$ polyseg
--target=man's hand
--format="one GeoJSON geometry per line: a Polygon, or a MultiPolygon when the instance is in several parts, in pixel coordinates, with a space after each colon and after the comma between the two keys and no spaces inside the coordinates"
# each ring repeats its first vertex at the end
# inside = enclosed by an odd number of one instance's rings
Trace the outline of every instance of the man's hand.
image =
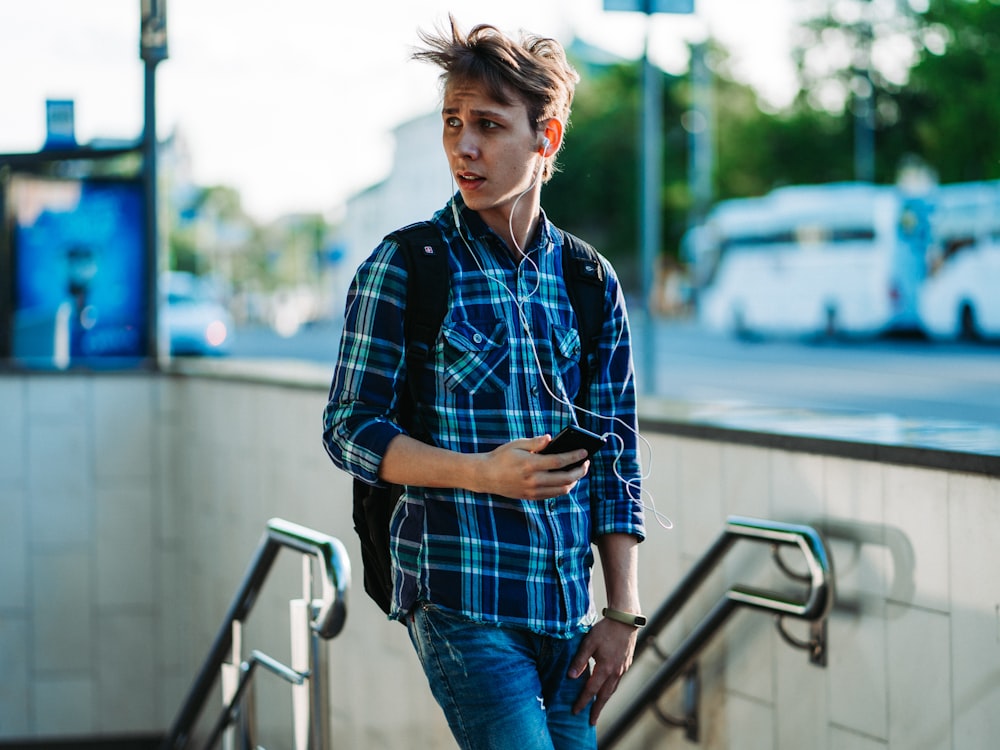
{"type": "Polygon", "coordinates": [[[586,458],[586,451],[581,449],[559,454],[538,454],[552,439],[550,435],[514,440],[486,453],[460,453],[428,445],[401,433],[389,442],[379,470],[379,476],[386,482],[431,487],[461,488],[475,492],[490,493],[517,499],[542,500],[567,494],[589,470],[589,460],[574,469],[563,469],[586,458]]]}
{"type": "Polygon", "coordinates": [[[586,473],[589,468],[588,460],[578,468],[562,470],[566,466],[586,458],[586,451],[581,449],[561,454],[538,454],[551,440],[551,436],[545,435],[540,437],[515,440],[479,456],[481,463],[476,490],[502,495],[506,497],[533,500],[541,500],[567,494],[586,473]]]}
{"type": "Polygon", "coordinates": [[[573,707],[574,714],[580,713],[594,699],[590,712],[590,725],[596,726],[600,713],[617,688],[621,678],[631,665],[638,632],[634,626],[603,618],[597,622],[583,640],[580,648],[570,665],[569,676],[574,679],[584,673],[590,660],[594,660],[593,670],[573,707]]]}

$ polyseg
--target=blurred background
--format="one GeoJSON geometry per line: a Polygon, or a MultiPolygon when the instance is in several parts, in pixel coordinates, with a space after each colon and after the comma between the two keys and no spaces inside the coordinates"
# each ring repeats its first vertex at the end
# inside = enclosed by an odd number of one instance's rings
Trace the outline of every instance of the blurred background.
{"type": "Polygon", "coordinates": [[[354,3],[169,0],[100,0],[0,0],[0,54],[9,73],[0,78],[0,196],[3,212],[0,356],[22,366],[63,368],[146,355],[151,341],[173,354],[307,360],[333,366],[346,287],[356,266],[389,230],[430,216],[454,190],[441,152],[436,70],[409,60],[419,29],[442,27],[450,10],[463,28],[482,22],[556,37],[582,76],[559,172],[543,192],[543,205],[554,222],[594,243],[616,266],[630,297],[641,390],[696,404],[738,403],[890,413],[899,416],[1000,425],[1000,117],[999,4],[989,0],[698,0],[694,3],[567,0],[354,3]],[[149,153],[155,153],[153,236],[142,205],[149,153]],[[152,303],[138,292],[156,281],[152,303]]]}

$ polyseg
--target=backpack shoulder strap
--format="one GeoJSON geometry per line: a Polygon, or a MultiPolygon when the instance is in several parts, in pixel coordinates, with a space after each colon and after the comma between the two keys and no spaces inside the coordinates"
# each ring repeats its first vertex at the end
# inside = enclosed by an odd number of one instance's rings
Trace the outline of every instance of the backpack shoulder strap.
{"type": "Polygon", "coordinates": [[[583,380],[579,393],[582,398],[596,366],[596,351],[604,321],[604,301],[606,289],[606,274],[605,269],[595,248],[572,234],[563,231],[563,273],[570,302],[577,316],[582,349],[581,361],[586,364],[581,369],[583,380]]]}
{"type": "MultiPolygon", "coordinates": [[[[405,424],[411,423],[417,392],[414,374],[424,365],[446,312],[450,280],[447,247],[439,230],[428,221],[401,228],[386,237],[397,242],[404,257],[407,288],[404,315],[404,338],[407,375],[407,387],[401,400],[400,415],[405,424]]],[[[392,564],[390,532],[391,517],[404,488],[400,485],[370,486],[355,477],[353,484],[353,521],[360,541],[364,589],[386,614],[390,614],[393,600],[392,564]]]]}
{"type": "MultiPolygon", "coordinates": [[[[404,256],[407,274],[407,289],[404,322],[404,332],[408,373],[417,372],[424,364],[437,336],[447,310],[450,275],[448,267],[448,249],[439,228],[430,222],[418,222],[395,231],[386,237],[396,240],[404,256]]],[[[408,378],[411,399],[416,391],[412,378],[408,378]]]]}

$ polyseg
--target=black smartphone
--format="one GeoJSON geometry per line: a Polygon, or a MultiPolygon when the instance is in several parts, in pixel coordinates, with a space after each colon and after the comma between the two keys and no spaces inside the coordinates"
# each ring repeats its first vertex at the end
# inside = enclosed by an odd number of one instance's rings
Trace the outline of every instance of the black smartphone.
{"type": "MultiPolygon", "coordinates": [[[[582,448],[588,451],[588,459],[602,447],[606,442],[604,438],[594,433],[574,425],[570,425],[557,434],[553,439],[540,453],[545,454],[558,454],[568,452],[582,448]]],[[[564,471],[581,465],[583,460],[558,470],[564,471]]]]}

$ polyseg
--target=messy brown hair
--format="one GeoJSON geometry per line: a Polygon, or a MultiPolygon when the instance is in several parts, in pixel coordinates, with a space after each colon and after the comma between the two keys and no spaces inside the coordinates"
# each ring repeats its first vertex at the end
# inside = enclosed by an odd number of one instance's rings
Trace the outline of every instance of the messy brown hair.
{"type": "MultiPolygon", "coordinates": [[[[515,95],[525,104],[530,125],[534,131],[541,131],[548,119],[556,118],[567,126],[576,85],[580,77],[569,63],[561,44],[553,39],[522,33],[520,39],[514,40],[492,25],[483,24],[475,26],[467,35],[460,31],[454,18],[449,16],[450,32],[431,33],[420,31],[419,35],[427,48],[414,52],[413,59],[433,63],[442,69],[441,80],[443,90],[456,83],[473,82],[483,86],[486,94],[496,101],[506,105],[512,104],[511,95],[515,95]]],[[[547,181],[555,170],[554,155],[546,159],[542,177],[547,181]]]]}

